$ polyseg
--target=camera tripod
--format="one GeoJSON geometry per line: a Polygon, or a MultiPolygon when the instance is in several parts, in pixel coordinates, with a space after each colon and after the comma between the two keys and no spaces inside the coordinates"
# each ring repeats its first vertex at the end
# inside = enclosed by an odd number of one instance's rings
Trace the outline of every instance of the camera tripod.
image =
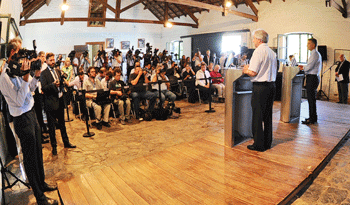
{"type": "MultiPolygon", "coordinates": [[[[331,70],[334,65],[338,65],[335,63],[326,70],[323,73],[322,71],[321,77],[320,90],[318,91],[316,97],[317,95],[317,99],[321,99],[323,96],[326,97],[327,101],[329,101],[329,98],[322,89],[323,85],[322,87],[323,76],[326,72],[331,71],[331,70]]],[[[329,78],[328,93],[329,94],[330,94],[330,90],[331,76],[329,78]]]]}
{"type": "Polygon", "coordinates": [[[5,205],[5,190],[9,188],[11,188],[18,182],[20,182],[27,187],[30,188],[29,184],[25,182],[20,179],[6,167],[3,165],[1,157],[0,156],[1,169],[2,187],[2,200],[1,204],[4,205],[5,205]],[[16,179],[12,184],[10,183],[8,178],[6,174],[6,173],[9,174],[16,179]],[[4,184],[7,183],[7,186],[4,184]]]}

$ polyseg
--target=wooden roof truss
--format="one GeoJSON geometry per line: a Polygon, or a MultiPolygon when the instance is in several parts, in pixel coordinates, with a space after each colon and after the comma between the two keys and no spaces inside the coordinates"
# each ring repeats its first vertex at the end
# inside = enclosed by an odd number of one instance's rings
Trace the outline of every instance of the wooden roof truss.
{"type": "MultiPolygon", "coordinates": [[[[251,8],[254,14],[249,14],[229,9],[224,7],[226,0],[138,0],[131,4],[121,9],[121,0],[117,0],[115,6],[108,4],[106,0],[94,0],[102,6],[115,14],[115,18],[102,18],[98,17],[88,18],[66,18],[63,10],[61,14],[61,18],[30,19],[29,18],[39,9],[45,4],[49,4],[51,0],[22,0],[23,10],[21,13],[21,18],[20,25],[24,25],[29,23],[52,22],[60,22],[62,26],[65,21],[87,21],[116,22],[131,22],[138,23],[165,24],[169,19],[173,20],[176,18],[180,18],[183,16],[187,17],[188,16],[192,19],[194,23],[185,23],[171,22],[173,25],[190,26],[194,28],[198,28],[198,19],[195,15],[195,13],[200,13],[204,11],[208,12],[211,10],[221,11],[223,15],[232,14],[236,15],[256,21],[258,21],[258,11],[253,2],[257,2],[259,4],[261,0],[231,0],[236,9],[240,4],[244,4],[251,8]],[[158,20],[132,19],[126,19],[120,18],[120,14],[139,4],[143,5],[145,10],[149,10],[158,20]]],[[[62,0],[64,4],[68,0],[62,0]]],[[[272,0],[266,0],[270,2],[272,0]]]]}

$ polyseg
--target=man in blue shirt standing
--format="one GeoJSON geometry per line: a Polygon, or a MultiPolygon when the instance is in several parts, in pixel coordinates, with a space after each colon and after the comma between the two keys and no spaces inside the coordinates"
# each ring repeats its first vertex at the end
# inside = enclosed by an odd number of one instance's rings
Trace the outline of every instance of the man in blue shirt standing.
{"type": "Polygon", "coordinates": [[[320,54],[316,49],[317,44],[317,40],[313,38],[309,39],[308,38],[307,48],[311,51],[310,56],[305,67],[301,65],[299,65],[300,70],[304,70],[306,77],[306,84],[307,98],[309,106],[309,118],[308,118],[301,122],[304,124],[313,124],[317,123],[316,99],[317,89],[320,81],[319,79],[319,75],[321,71],[322,65],[322,58],[320,54]]]}
{"type": "Polygon", "coordinates": [[[40,69],[35,71],[33,78],[29,75],[30,63],[28,59],[24,59],[22,63],[18,63],[16,59],[22,44],[20,39],[15,38],[10,41],[7,48],[7,56],[9,56],[8,64],[5,65],[0,77],[0,90],[8,105],[10,114],[13,116],[13,121],[16,133],[19,137],[23,153],[24,165],[29,183],[35,195],[38,205],[43,205],[58,204],[57,200],[51,199],[45,196],[43,192],[56,190],[58,188],[49,186],[45,181],[45,176],[43,164],[42,146],[38,139],[41,137],[41,129],[38,123],[34,109],[34,99],[31,93],[36,89],[38,80],[41,73],[40,69]],[[13,71],[19,68],[24,75],[20,77],[18,73],[14,73],[13,71]]]}

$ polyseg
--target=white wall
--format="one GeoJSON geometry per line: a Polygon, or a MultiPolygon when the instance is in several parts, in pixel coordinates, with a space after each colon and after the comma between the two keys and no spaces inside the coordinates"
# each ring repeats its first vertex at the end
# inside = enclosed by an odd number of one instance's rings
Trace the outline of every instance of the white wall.
{"type": "MultiPolygon", "coordinates": [[[[277,35],[292,32],[308,32],[313,33],[315,38],[318,39],[319,45],[326,45],[328,49],[328,61],[324,63],[324,68],[327,68],[333,64],[334,49],[350,49],[350,41],[346,40],[350,38],[350,20],[342,17],[340,12],[333,8],[325,7],[324,0],[288,0],[286,1],[274,1],[270,3],[267,1],[261,1],[259,5],[255,4],[259,11],[259,18],[258,22],[231,14],[224,17],[217,11],[204,12],[194,14],[199,20],[199,29],[182,26],[175,26],[171,29],[165,28],[161,25],[126,23],[106,23],[106,27],[102,28],[95,28],[87,27],[87,22],[66,22],[61,27],[59,22],[53,23],[29,24],[20,28],[21,32],[25,40],[23,45],[31,48],[31,41],[36,38],[39,50],[51,51],[55,53],[68,53],[73,49],[73,45],[81,45],[93,41],[105,41],[106,38],[115,38],[115,48],[120,48],[120,41],[128,40],[133,45],[137,45],[137,38],[143,38],[156,48],[165,49],[166,43],[175,40],[181,40],[180,36],[184,36],[194,34],[249,29],[252,31],[259,28],[265,29],[270,35],[269,47],[277,47],[277,35]]],[[[59,7],[60,1],[51,1],[50,7],[45,5],[31,17],[31,18],[60,17],[60,12],[59,7]]],[[[66,13],[66,17],[87,17],[88,0],[71,1],[71,8],[66,13]]],[[[139,5],[121,14],[121,18],[150,19],[156,19],[151,13],[144,9],[143,5],[139,5]]],[[[334,68],[332,73],[326,73],[323,82],[323,88],[328,96],[328,80],[331,76],[331,97],[334,98],[337,93],[336,85],[333,80],[334,72],[334,68]]],[[[240,5],[236,10],[247,13],[253,14],[250,8],[245,5],[240,5]]],[[[186,56],[190,51],[191,41],[184,40],[184,49],[186,56]]],[[[175,17],[174,21],[194,23],[188,16],[179,19],[175,17]]],[[[122,8],[135,1],[131,0],[127,1],[122,1],[122,8]]],[[[107,10],[107,17],[112,17],[115,15],[111,11],[107,10]]],[[[108,0],[109,4],[115,6],[115,0],[108,0]]],[[[252,47],[251,41],[248,39],[248,47],[252,47]]]]}
{"type": "MultiPolygon", "coordinates": [[[[137,38],[145,38],[146,43],[148,42],[156,47],[160,47],[161,33],[162,25],[127,23],[106,22],[105,27],[87,27],[87,22],[65,22],[61,27],[60,22],[54,22],[50,23],[43,23],[29,24],[20,27],[21,34],[24,36],[23,46],[32,49],[32,40],[36,39],[38,50],[49,51],[55,53],[64,53],[68,54],[74,47],[74,45],[85,45],[86,42],[105,42],[107,38],[114,38],[114,44],[115,48],[121,49],[120,44],[121,41],[128,41],[137,48],[137,38]]],[[[54,18],[60,18],[61,14],[60,7],[61,1],[51,1],[49,6],[45,5],[36,12],[30,19],[48,18],[48,16],[54,18]]],[[[69,10],[65,14],[65,18],[74,17],[88,17],[88,0],[85,1],[72,1],[68,2],[70,6],[69,10]]],[[[148,19],[157,20],[150,12],[144,12],[142,4],[126,11],[121,14],[121,18],[148,19]]],[[[106,18],[113,18],[115,14],[107,9],[106,18]]],[[[122,8],[134,2],[132,1],[122,1],[122,8]]],[[[109,5],[116,5],[115,1],[109,1],[109,5]]]]}
{"type": "MultiPolygon", "coordinates": [[[[318,41],[319,45],[326,45],[328,53],[328,61],[324,63],[324,69],[329,68],[334,62],[334,49],[350,49],[350,20],[342,17],[340,12],[332,7],[325,7],[325,0],[289,0],[285,1],[272,1],[272,3],[265,1],[261,1],[260,5],[255,4],[259,11],[259,20],[257,22],[230,14],[226,17],[222,17],[220,12],[212,11],[208,13],[204,11],[201,15],[197,15],[199,19],[199,29],[189,29],[175,30],[175,32],[168,31],[164,31],[162,41],[163,45],[170,37],[177,41],[180,36],[194,34],[215,32],[222,31],[230,31],[244,29],[249,29],[252,31],[259,28],[266,30],[270,36],[269,46],[273,47],[277,47],[277,35],[280,34],[294,32],[311,32],[318,41]]],[[[324,74],[323,85],[322,89],[333,99],[337,98],[337,89],[334,80],[334,68],[332,73],[328,72],[324,74]],[[331,91],[330,96],[328,92],[329,78],[331,76],[331,91]]],[[[244,5],[239,5],[238,10],[242,11],[246,10],[246,13],[252,14],[252,11],[244,5]]],[[[249,41],[248,47],[253,47],[249,41]]],[[[183,44],[185,47],[190,45],[183,44]]]]}

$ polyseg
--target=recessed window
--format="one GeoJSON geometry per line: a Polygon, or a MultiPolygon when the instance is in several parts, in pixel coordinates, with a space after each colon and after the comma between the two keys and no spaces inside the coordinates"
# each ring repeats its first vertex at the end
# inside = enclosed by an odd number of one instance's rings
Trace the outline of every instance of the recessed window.
{"type": "Polygon", "coordinates": [[[241,35],[224,35],[222,38],[222,47],[221,52],[234,51],[236,55],[241,53],[241,35]]]}
{"type": "Polygon", "coordinates": [[[285,62],[289,60],[289,55],[294,55],[295,59],[299,63],[305,64],[310,54],[310,53],[307,49],[307,42],[309,38],[313,38],[311,33],[289,33],[287,34],[279,34],[278,37],[278,59],[283,62],[285,62]]]}
{"type": "MultiPolygon", "coordinates": [[[[98,0],[90,0],[89,13],[89,18],[101,18],[105,19],[106,17],[106,7],[98,0]]],[[[90,21],[88,21],[88,27],[105,27],[105,21],[97,20],[96,21],[92,20],[90,21]]],[[[107,2],[107,0],[103,0],[101,1],[107,2]]]]}

